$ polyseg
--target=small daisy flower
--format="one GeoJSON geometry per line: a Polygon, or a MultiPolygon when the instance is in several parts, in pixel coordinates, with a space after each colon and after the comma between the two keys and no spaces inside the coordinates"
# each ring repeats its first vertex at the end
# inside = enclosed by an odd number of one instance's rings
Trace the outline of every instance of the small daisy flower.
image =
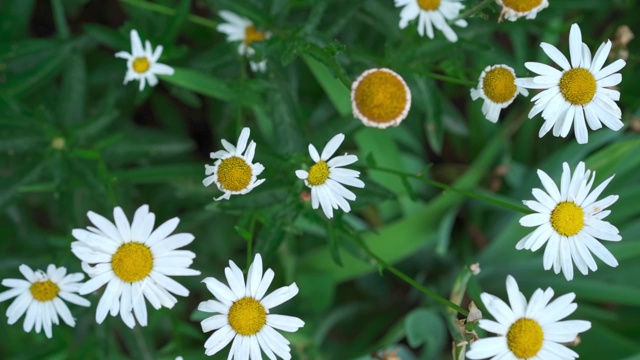
{"type": "Polygon", "coordinates": [[[390,126],[398,126],[407,116],[411,106],[411,93],[403,78],[393,71],[385,68],[371,69],[364,72],[352,83],[351,94],[351,100],[353,116],[361,120],[364,125],[383,129],[390,126]]]}
{"type": "Polygon", "coordinates": [[[99,324],[103,322],[109,312],[113,317],[119,314],[126,325],[133,329],[137,321],[141,326],[147,326],[147,311],[145,299],[156,309],[163,307],[172,308],[178,301],[172,294],[186,297],[189,293],[188,289],[168,276],[198,276],[200,272],[189,268],[196,255],[190,251],[177,249],[191,243],[195,237],[191,234],[181,233],[170,235],[176,228],[179,222],[178,218],[170,219],[154,230],[155,214],[150,212],[147,204],[136,209],[131,225],[120,206],[115,208],[113,214],[115,223],[89,210],[87,215],[95,227],[90,226],[86,229],[73,229],[72,234],[78,241],[71,243],[71,250],[82,262],[82,268],[92,278],[79,289],[80,294],[91,293],[106,284],[106,288],[97,306],[96,320],[99,324]]]}
{"type": "Polygon", "coordinates": [[[18,268],[26,280],[18,279],[2,279],[2,285],[12,289],[0,293],[0,302],[16,297],[7,310],[8,324],[14,324],[26,312],[23,328],[25,332],[30,332],[33,328],[39,334],[42,328],[48,338],[52,338],[52,324],[58,325],[60,317],[68,326],[75,327],[75,321],[69,309],[63,300],[77,305],[86,307],[90,306],[90,302],[86,299],[77,295],[78,290],[84,277],[83,273],[75,273],[67,274],[67,268],[48,265],[46,273],[40,270],[34,271],[28,266],[23,264],[18,268]]]}
{"type": "Polygon", "coordinates": [[[213,166],[205,165],[205,174],[208,175],[202,182],[206,187],[215,182],[218,187],[225,194],[213,200],[230,199],[231,195],[246,194],[264,182],[265,179],[257,180],[257,176],[263,172],[264,166],[259,163],[252,163],[255,152],[256,145],[254,141],[250,141],[247,147],[247,143],[250,135],[250,129],[245,127],[242,131],[238,140],[237,147],[235,147],[227,141],[223,139],[221,141],[225,150],[221,150],[210,154],[211,159],[216,160],[213,166]]]}
{"type": "MultiPolygon", "coordinates": [[[[227,41],[230,42],[240,41],[238,48],[238,53],[243,56],[251,57],[255,54],[255,50],[251,46],[252,43],[257,42],[264,41],[270,37],[270,33],[259,31],[250,20],[239,16],[232,12],[223,10],[218,12],[218,15],[228,22],[216,26],[218,31],[227,35],[227,41]]],[[[262,72],[266,71],[266,59],[258,62],[250,61],[251,70],[255,72],[262,72]]]]}
{"type": "Polygon", "coordinates": [[[612,254],[597,240],[618,241],[622,239],[617,228],[603,219],[612,212],[606,209],[618,200],[618,195],[610,195],[602,199],[597,200],[614,176],[607,179],[592,191],[591,190],[596,174],[585,168],[584,162],[580,162],[572,175],[569,166],[565,161],[559,190],[550,177],[543,170],[538,170],[538,175],[546,192],[536,188],[532,192],[536,200],[524,201],[524,204],[535,212],[520,219],[520,224],[526,227],[538,227],[533,232],[519,241],[515,248],[519,250],[524,249],[536,251],[546,243],[543,263],[546,271],[553,266],[555,273],[563,272],[567,280],[573,280],[573,263],[585,276],[589,269],[596,272],[597,266],[591,253],[594,254],[609,266],[616,267],[618,263],[612,254]]]}
{"type": "Polygon", "coordinates": [[[131,54],[125,51],[121,51],[115,54],[116,57],[126,59],[128,69],[124,79],[124,85],[133,80],[139,80],[139,91],[143,90],[146,82],[153,87],[158,83],[158,79],[156,75],[174,75],[174,69],[166,64],[162,64],[157,62],[164,48],[160,45],[153,50],[151,43],[147,40],[143,49],[141,38],[134,28],[130,33],[131,45],[131,54]]]}
{"type": "Polygon", "coordinates": [[[476,89],[471,89],[471,97],[474,101],[481,97],[484,101],[482,107],[482,112],[486,119],[496,124],[502,109],[508,107],[519,93],[528,97],[528,91],[521,87],[516,86],[514,82],[516,78],[514,70],[510,67],[506,65],[494,65],[492,66],[487,66],[480,75],[478,86],[476,89]]]}
{"type": "Polygon", "coordinates": [[[537,13],[549,6],[548,0],[496,0],[497,4],[502,5],[502,10],[499,19],[499,23],[504,18],[510,21],[516,21],[519,17],[524,17],[527,19],[536,19],[537,13]]]}
{"type": "Polygon", "coordinates": [[[532,89],[546,89],[531,99],[535,104],[527,116],[531,118],[540,113],[545,121],[539,133],[540,138],[553,128],[553,136],[566,137],[573,126],[578,143],[583,144],[588,142],[587,123],[592,130],[602,128],[601,123],[613,130],[622,129],[621,111],[616,102],[620,97],[619,91],[608,88],[619,84],[623,77],[617,72],[625,66],[625,60],[619,59],[603,68],[611,48],[611,42],[607,41],[600,46],[592,59],[590,50],[582,41],[580,29],[577,24],[573,24],[570,31],[569,42],[571,63],[556,47],[546,43],[540,45],[546,54],[563,69],[559,70],[545,64],[534,62],[524,63],[528,69],[539,75],[533,78],[520,78],[515,81],[516,85],[532,89]]]}
{"type": "Polygon", "coordinates": [[[573,313],[577,308],[577,304],[573,303],[575,297],[574,293],[565,294],[550,302],[555,292],[549,287],[545,291],[537,288],[528,303],[513,277],[508,275],[506,282],[509,305],[497,297],[487,293],[482,293],[481,298],[489,313],[494,317],[496,321],[481,319],[478,325],[483,329],[499,336],[481,339],[472,343],[470,349],[466,354],[468,359],[516,359],[520,360],[533,359],[545,359],[572,360],[579,357],[577,353],[561,344],[574,341],[579,333],[586,331],[591,328],[591,322],[582,320],[570,320],[560,321],[573,313]]]}
{"type": "Polygon", "coordinates": [[[295,283],[278,289],[265,297],[266,292],[274,277],[274,273],[270,268],[263,273],[262,258],[257,253],[248,271],[246,285],[243,273],[233,261],[229,261],[229,267],[224,268],[228,286],[214,278],[210,277],[203,280],[209,290],[217,300],[210,300],[199,303],[198,311],[217,314],[206,319],[201,322],[203,332],[215,331],[204,344],[206,355],[210,356],[216,354],[233,340],[228,359],[262,359],[261,350],[270,359],[275,360],[276,356],[285,359],[291,359],[289,341],[274,329],[289,332],[294,332],[304,325],[303,321],[296,317],[282,315],[270,314],[271,309],[293,298],[298,292],[298,288],[295,283]]]}
{"type": "MultiPolygon", "coordinates": [[[[400,29],[406,28],[409,22],[418,18],[418,32],[420,36],[424,36],[425,32],[430,39],[434,38],[433,27],[443,32],[448,41],[452,42],[456,42],[458,38],[456,34],[448,24],[447,22],[457,17],[459,13],[465,6],[460,3],[461,0],[395,0],[395,7],[403,7],[400,14],[400,21],[399,25],[400,29]]],[[[467,26],[467,21],[460,19],[454,22],[455,25],[463,28],[467,26]]]]}
{"type": "Polygon", "coordinates": [[[365,184],[358,178],[360,173],[354,170],[342,168],[344,166],[355,163],[358,159],[356,155],[347,155],[337,156],[330,160],[329,159],[336,151],[345,138],[344,134],[337,134],[327,143],[320,156],[316,149],[311,143],[309,146],[309,152],[312,159],[316,163],[310,167],[308,172],[304,170],[296,170],[296,176],[304,180],[306,185],[311,188],[311,200],[313,209],[317,209],[320,205],[327,218],[333,218],[333,209],[341,208],[345,212],[350,212],[350,207],[347,200],[354,201],[356,198],[355,194],[342,185],[346,185],[363,188],[365,184]]]}

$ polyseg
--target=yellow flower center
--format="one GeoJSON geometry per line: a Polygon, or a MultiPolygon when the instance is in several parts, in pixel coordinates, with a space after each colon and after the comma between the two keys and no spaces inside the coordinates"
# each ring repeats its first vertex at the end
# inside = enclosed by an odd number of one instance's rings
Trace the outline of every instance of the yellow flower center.
{"type": "Polygon", "coordinates": [[[134,71],[140,74],[145,73],[150,67],[150,63],[146,57],[139,57],[134,59],[132,66],[133,66],[134,71]]]}
{"type": "Polygon", "coordinates": [[[432,11],[438,9],[440,5],[441,0],[418,0],[418,6],[422,9],[426,11],[432,11]]]}
{"type": "Polygon", "coordinates": [[[544,338],[544,334],[540,325],[534,320],[526,318],[520,318],[511,325],[506,336],[508,347],[515,356],[520,359],[528,359],[533,357],[538,353],[542,346],[544,338]]]}
{"type": "Polygon", "coordinates": [[[313,165],[309,170],[309,174],[307,180],[309,184],[315,186],[324,184],[328,178],[330,173],[329,168],[327,164],[323,159],[313,165]]]}
{"type": "Polygon", "coordinates": [[[222,160],[218,167],[217,177],[219,182],[224,189],[231,191],[240,191],[246,188],[250,184],[252,176],[252,170],[245,160],[237,156],[233,156],[226,159],[222,160]]]}
{"type": "Polygon", "coordinates": [[[248,46],[252,43],[258,41],[264,41],[266,37],[265,33],[258,31],[254,25],[251,25],[245,28],[245,38],[244,43],[248,46]]]}
{"type": "Polygon", "coordinates": [[[399,76],[385,71],[377,70],[366,75],[358,84],[354,90],[354,97],[355,105],[362,115],[372,122],[385,123],[396,120],[403,112],[407,106],[407,91],[404,86],[403,82],[399,76]]]}
{"type": "Polygon", "coordinates": [[[52,300],[58,295],[60,289],[57,285],[49,280],[45,280],[47,281],[42,281],[33,283],[30,288],[30,291],[32,295],[37,301],[44,302],[52,300]]]}
{"type": "Polygon", "coordinates": [[[144,279],[151,271],[153,267],[153,257],[149,248],[143,244],[135,242],[131,242],[123,244],[119,247],[112,257],[111,263],[114,273],[123,281],[132,283],[144,279]]]}
{"type": "Polygon", "coordinates": [[[495,67],[486,73],[483,80],[483,90],[486,96],[492,101],[499,104],[507,102],[513,99],[516,94],[517,88],[515,84],[514,85],[515,78],[512,72],[502,67],[495,67]]]}
{"type": "Polygon", "coordinates": [[[572,202],[560,202],[551,213],[550,219],[552,227],[560,234],[568,237],[575,235],[584,227],[584,212],[581,207],[572,202]]]}
{"type": "Polygon", "coordinates": [[[584,68],[575,68],[564,72],[560,80],[559,86],[562,94],[567,101],[574,105],[584,105],[590,102],[593,98],[596,92],[597,86],[595,77],[591,73],[590,71],[584,68]]]}
{"type": "Polygon", "coordinates": [[[64,149],[66,145],[66,142],[64,138],[62,137],[56,137],[52,140],[51,144],[52,148],[59,151],[64,149]]]}
{"type": "Polygon", "coordinates": [[[542,0],[503,0],[504,6],[509,8],[517,12],[528,12],[534,9],[541,4],[542,0]]]}
{"type": "Polygon", "coordinates": [[[263,327],[266,323],[266,318],[267,314],[265,309],[259,301],[250,297],[244,297],[233,303],[229,311],[228,320],[231,327],[240,335],[249,336],[257,334],[263,327]]]}

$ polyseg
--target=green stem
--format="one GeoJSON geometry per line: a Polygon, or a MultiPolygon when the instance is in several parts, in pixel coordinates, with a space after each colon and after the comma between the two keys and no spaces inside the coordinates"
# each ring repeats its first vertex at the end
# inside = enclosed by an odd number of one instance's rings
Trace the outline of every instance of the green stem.
{"type": "Polygon", "coordinates": [[[140,327],[138,326],[139,327],[134,327],[133,331],[136,342],[141,353],[142,359],[145,360],[151,360],[154,358],[153,357],[149,350],[145,340],[141,332],[140,331],[140,327]]]}
{"type": "Polygon", "coordinates": [[[250,236],[247,240],[247,244],[246,265],[246,271],[248,272],[250,266],[253,258],[252,259],[253,251],[253,242],[255,227],[257,219],[257,217],[254,212],[252,216],[250,224],[249,231],[250,236]]]}
{"type": "MultiPolygon", "coordinates": [[[[119,0],[122,2],[139,8],[148,10],[162,14],[172,16],[176,15],[176,10],[166,6],[149,2],[142,0],[119,0]]],[[[187,20],[193,23],[216,30],[218,23],[215,21],[206,18],[191,14],[187,16],[187,20]]]]}
{"type": "Polygon", "coordinates": [[[464,12],[457,17],[447,22],[452,23],[458,20],[467,18],[479,12],[493,3],[495,3],[495,0],[485,0],[480,3],[474,7],[464,12]]]}
{"type": "Polygon", "coordinates": [[[414,72],[434,79],[443,81],[455,84],[467,86],[471,87],[475,87],[477,86],[477,82],[470,81],[465,79],[460,79],[440,74],[431,72],[418,71],[414,71],[414,72]]]}

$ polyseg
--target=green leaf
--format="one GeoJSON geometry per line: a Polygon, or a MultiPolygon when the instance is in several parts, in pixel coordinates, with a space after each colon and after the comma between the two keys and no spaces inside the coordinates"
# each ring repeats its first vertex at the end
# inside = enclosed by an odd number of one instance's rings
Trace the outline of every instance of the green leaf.
{"type": "Polygon", "coordinates": [[[343,116],[347,116],[351,114],[350,90],[334,75],[330,71],[324,64],[316,60],[312,57],[308,55],[303,55],[302,57],[312,73],[327,95],[340,115],[343,116]]]}
{"type": "Polygon", "coordinates": [[[167,44],[172,44],[175,40],[190,14],[191,0],[180,0],[176,7],[176,11],[175,15],[171,20],[168,27],[165,31],[163,38],[162,43],[167,44]]]}
{"type": "Polygon", "coordinates": [[[174,74],[170,76],[166,75],[159,76],[162,80],[179,87],[196,92],[203,95],[226,102],[230,102],[236,99],[235,91],[230,88],[225,82],[207,74],[197,71],[185,68],[178,68],[174,68],[174,74]]]}
{"type": "Polygon", "coordinates": [[[84,121],[85,108],[85,96],[86,70],[84,57],[75,52],[68,60],[62,76],[62,85],[60,90],[59,109],[59,123],[63,124],[67,127],[78,124],[84,121]]]}
{"type": "Polygon", "coordinates": [[[405,328],[407,336],[407,341],[412,348],[416,348],[424,344],[428,345],[427,346],[426,352],[432,355],[438,354],[439,350],[445,345],[447,331],[442,318],[432,311],[420,308],[412,311],[405,318],[405,328]]]}
{"type": "Polygon", "coordinates": [[[52,7],[54,20],[56,26],[57,34],[59,38],[65,39],[69,38],[70,34],[69,26],[66,19],[64,7],[63,6],[61,0],[51,0],[52,7]]]}

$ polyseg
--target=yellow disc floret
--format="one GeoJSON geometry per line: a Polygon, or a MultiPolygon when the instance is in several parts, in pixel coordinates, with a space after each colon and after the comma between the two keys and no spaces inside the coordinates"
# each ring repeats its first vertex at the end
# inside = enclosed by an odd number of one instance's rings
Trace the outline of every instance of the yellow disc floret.
{"type": "Polygon", "coordinates": [[[230,325],[238,334],[246,336],[251,336],[256,334],[263,328],[266,323],[266,318],[267,314],[263,305],[256,299],[249,297],[244,297],[233,303],[229,310],[228,319],[230,325]]]}
{"type": "Polygon", "coordinates": [[[582,208],[574,203],[566,201],[568,202],[560,202],[551,213],[550,220],[552,227],[560,234],[568,237],[578,234],[584,226],[584,212],[582,208]]]}
{"type": "Polygon", "coordinates": [[[440,0],[418,0],[418,6],[422,9],[426,11],[432,11],[438,9],[440,6],[440,0]]]}
{"type": "Polygon", "coordinates": [[[483,79],[483,91],[488,99],[496,103],[501,104],[512,100],[516,96],[517,88],[515,84],[515,78],[512,72],[505,68],[501,67],[495,67],[486,73],[483,79]]]}
{"type": "Polygon", "coordinates": [[[133,60],[133,62],[132,66],[134,71],[140,74],[144,73],[149,70],[150,66],[150,63],[146,57],[138,57],[133,60]]]}
{"type": "Polygon", "coordinates": [[[539,6],[542,2],[542,0],[502,0],[504,6],[509,8],[517,12],[528,12],[534,9],[539,6]]]}
{"type": "Polygon", "coordinates": [[[386,123],[391,122],[399,118],[408,106],[408,99],[407,90],[402,79],[398,76],[387,71],[377,70],[364,76],[356,86],[354,90],[354,104],[362,115],[370,121],[377,123],[386,123]]]}
{"type": "Polygon", "coordinates": [[[218,167],[217,174],[217,180],[224,189],[230,191],[240,191],[247,188],[251,181],[252,177],[252,170],[245,160],[236,156],[232,156],[221,161],[218,167]]]}
{"type": "Polygon", "coordinates": [[[49,280],[45,280],[47,281],[42,281],[33,283],[30,288],[30,291],[32,295],[37,301],[44,302],[52,300],[58,295],[60,289],[59,289],[58,285],[49,280]]]}
{"type": "Polygon", "coordinates": [[[310,168],[309,173],[307,180],[310,185],[315,186],[324,184],[328,178],[330,174],[329,168],[327,163],[323,159],[315,164],[310,168]]]}
{"type": "Polygon", "coordinates": [[[265,33],[258,31],[255,26],[251,25],[245,28],[245,38],[244,43],[248,46],[252,43],[258,41],[264,41],[266,37],[265,33]]]}
{"type": "Polygon", "coordinates": [[[506,336],[509,350],[519,359],[528,359],[534,357],[539,351],[543,345],[544,335],[543,331],[540,325],[534,320],[526,318],[520,318],[510,326],[506,336]]]}
{"type": "Polygon", "coordinates": [[[573,105],[584,105],[590,102],[593,98],[596,92],[597,86],[595,77],[591,73],[590,71],[584,68],[575,68],[564,72],[560,80],[559,87],[564,98],[573,105]]]}
{"type": "Polygon", "coordinates": [[[133,283],[141,280],[148,276],[153,267],[153,257],[151,251],[146,245],[135,242],[131,242],[123,244],[119,247],[112,257],[111,264],[114,272],[122,281],[133,283]]]}

